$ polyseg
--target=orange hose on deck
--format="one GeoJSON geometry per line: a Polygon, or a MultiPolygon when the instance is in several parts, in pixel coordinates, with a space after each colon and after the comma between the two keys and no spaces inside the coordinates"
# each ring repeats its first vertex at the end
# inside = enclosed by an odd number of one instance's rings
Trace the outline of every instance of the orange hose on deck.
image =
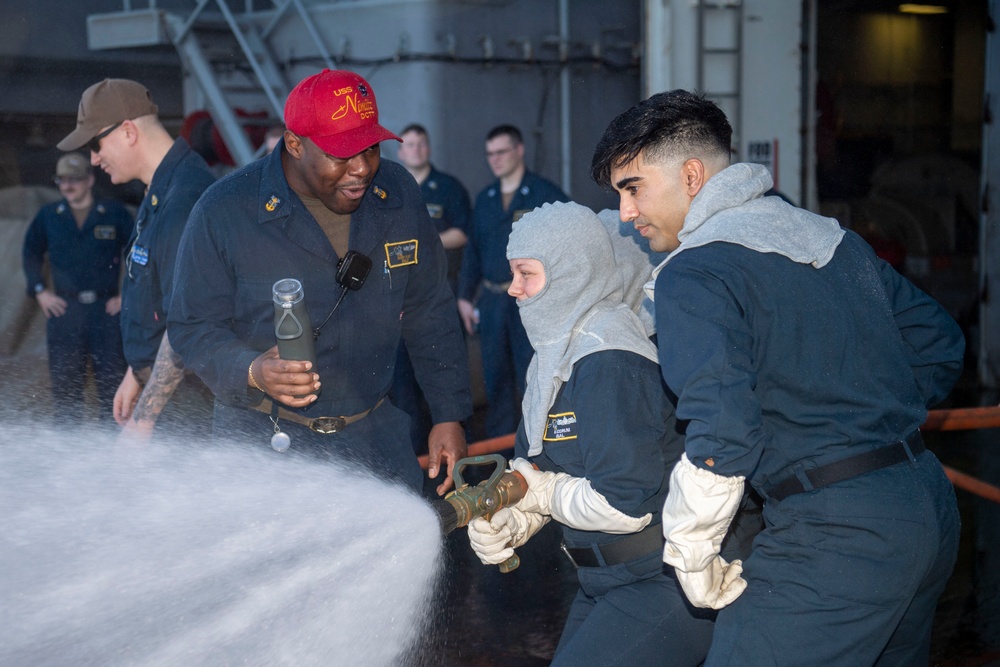
{"type": "Polygon", "coordinates": [[[942,431],[983,429],[1000,427],[1000,406],[943,410],[930,410],[927,419],[922,428],[926,430],[942,431]]]}
{"type": "Polygon", "coordinates": [[[956,488],[960,488],[974,494],[1000,504],[1000,488],[961,472],[949,466],[943,466],[948,477],[956,488]]]}
{"type": "MultiPolygon", "coordinates": [[[[929,411],[927,419],[922,428],[929,431],[946,431],[983,429],[1000,427],[1000,405],[990,407],[968,408],[929,411]]],[[[947,476],[956,487],[1000,504],[1000,488],[978,479],[948,466],[944,466],[947,476]]],[[[505,450],[514,447],[514,434],[507,435],[476,442],[469,445],[467,456],[477,456],[505,450]]],[[[418,457],[421,468],[426,470],[428,466],[428,455],[418,457]]]]}

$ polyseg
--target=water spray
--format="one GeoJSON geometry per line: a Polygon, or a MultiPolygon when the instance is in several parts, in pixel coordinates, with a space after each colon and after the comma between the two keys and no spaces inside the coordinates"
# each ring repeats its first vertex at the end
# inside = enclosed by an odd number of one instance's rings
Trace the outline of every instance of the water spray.
{"type": "MultiPolygon", "coordinates": [[[[519,472],[506,470],[506,460],[499,454],[463,458],[455,464],[453,475],[456,488],[442,499],[431,503],[439,517],[443,534],[447,535],[457,528],[467,526],[473,519],[481,517],[489,520],[502,508],[515,504],[524,497],[528,489],[527,482],[519,472]],[[471,486],[463,480],[462,471],[468,467],[492,464],[496,467],[489,478],[475,486],[471,486]]],[[[515,554],[499,565],[500,572],[507,573],[517,568],[520,563],[519,557],[515,554]]]]}

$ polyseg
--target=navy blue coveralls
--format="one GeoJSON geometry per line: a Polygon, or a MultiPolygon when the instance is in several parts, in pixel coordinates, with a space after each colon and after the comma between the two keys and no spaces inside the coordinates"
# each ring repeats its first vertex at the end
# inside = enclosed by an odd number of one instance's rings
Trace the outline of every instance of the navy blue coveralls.
{"type": "MultiPolygon", "coordinates": [[[[456,228],[468,235],[471,209],[469,196],[463,185],[454,177],[436,170],[432,164],[430,173],[420,185],[420,192],[427,207],[427,211],[439,234],[449,229],[456,228]]],[[[409,415],[411,419],[410,433],[414,450],[419,453],[426,451],[428,433],[431,427],[431,422],[425,399],[418,385],[405,345],[401,345],[396,363],[394,379],[390,395],[394,404],[409,415]]],[[[461,247],[445,251],[448,265],[448,282],[454,292],[457,288],[457,280],[463,251],[461,247]]]]}
{"type": "Polygon", "coordinates": [[[42,207],[27,230],[22,255],[28,295],[33,298],[44,286],[43,268],[44,258],[48,253],[54,292],[68,303],[65,314],[47,319],[47,346],[51,387],[57,416],[70,420],[78,418],[82,407],[87,359],[91,360],[102,413],[110,413],[116,389],[125,371],[119,316],[106,314],[107,300],[118,294],[122,252],[132,231],[133,221],[128,211],[117,202],[96,200],[82,227],[78,227],[68,203],[63,200],[42,207]]]}
{"type": "Polygon", "coordinates": [[[523,179],[508,208],[504,211],[499,179],[478,194],[473,212],[471,232],[464,254],[457,297],[472,302],[478,297],[477,305],[480,316],[479,333],[484,379],[488,405],[486,437],[494,437],[514,432],[520,413],[519,396],[523,391],[528,366],[533,355],[533,350],[521,323],[515,299],[507,294],[511,274],[506,249],[513,222],[524,214],[546,203],[569,200],[568,196],[548,180],[526,171],[523,179]]]}
{"type": "MultiPolygon", "coordinates": [[[[173,283],[177,249],[190,212],[196,201],[215,178],[202,157],[192,150],[184,138],[178,138],[158,166],[138,211],[135,226],[126,256],[126,273],[123,285],[123,298],[121,322],[125,356],[134,373],[142,373],[153,365],[165,330],[173,283]]],[[[210,397],[207,390],[196,377],[188,375],[179,386],[158,420],[158,429],[184,428],[194,430],[208,427],[210,423],[210,397]]]]}
{"type": "MultiPolygon", "coordinates": [[[[194,210],[182,240],[170,318],[170,340],[188,368],[195,370],[216,394],[214,431],[216,438],[240,438],[267,447],[274,430],[270,415],[256,410],[265,394],[248,386],[248,368],[255,358],[276,344],[272,286],[278,279],[297,278],[303,285],[305,303],[314,328],[327,319],[343,290],[336,280],[338,257],[322,229],[288,184],[281,165],[282,142],[271,155],[228,175],[207,191],[194,210]]],[[[400,339],[405,341],[435,423],[461,421],[471,413],[467,357],[455,313],[454,298],[447,284],[444,251],[413,178],[399,165],[383,158],[361,205],[351,216],[349,247],[372,259],[372,268],[361,289],[349,291],[332,317],[323,325],[316,345],[318,374],[323,385],[317,402],[295,411],[305,418],[351,416],[373,409],[388,393],[400,339]]],[[[386,400],[367,416],[335,433],[321,434],[287,419],[278,421],[280,429],[290,435],[292,449],[334,459],[351,459],[422,489],[422,475],[410,444],[408,416],[386,400]]]]}
{"type": "Polygon", "coordinates": [[[742,571],[748,585],[741,597],[720,612],[707,665],[910,665],[927,664],[933,611],[956,558],[959,522],[953,490],[937,459],[928,451],[920,452],[913,435],[926,418],[926,407],[944,399],[961,372],[964,342],[960,329],[942,308],[878,258],[856,234],[848,231],[828,264],[818,269],[774,253],[762,253],[720,241],[681,252],[662,269],[654,288],[661,368],[668,387],[678,396],[677,418],[688,421],[686,451],[693,464],[722,476],[743,475],[765,498],[765,531],[758,536],[742,571]],[[907,439],[907,460],[816,489],[805,471],[907,439]],[[788,478],[801,480],[806,491],[778,499],[767,495],[788,478]]]}
{"type": "MultiPolygon", "coordinates": [[[[671,471],[684,449],[684,437],[678,432],[674,411],[663,388],[658,365],[632,352],[614,350],[592,353],[578,361],[549,410],[543,451],[531,460],[541,469],[587,478],[612,506],[633,518],[652,512],[653,520],[643,532],[653,532],[654,543],[624,562],[609,564],[597,546],[637,537],[578,530],[561,525],[565,544],[569,549],[591,549],[598,562],[576,569],[580,585],[572,604],[552,665],[699,665],[709,650],[715,611],[695,609],[689,604],[672,571],[663,565],[660,517],[671,471]]],[[[522,422],[515,441],[516,456],[526,457],[528,448],[522,422]]]]}

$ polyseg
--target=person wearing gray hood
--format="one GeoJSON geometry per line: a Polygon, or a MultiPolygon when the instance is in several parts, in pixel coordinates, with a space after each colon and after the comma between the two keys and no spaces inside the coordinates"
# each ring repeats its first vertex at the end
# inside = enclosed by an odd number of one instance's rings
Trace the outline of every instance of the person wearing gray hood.
{"type": "Polygon", "coordinates": [[[936,457],[924,447],[919,429],[930,406],[944,399],[961,373],[964,342],[961,330],[943,308],[884,263],[862,239],[837,223],[763,194],[773,186],[769,172],[758,164],[730,164],[731,127],[722,110],[702,96],[678,90],[653,96],[614,118],[596,147],[591,176],[620,193],[620,219],[634,225],[654,250],[671,252],[654,273],[653,293],[660,365],[666,384],[676,397],[678,418],[687,421],[685,453],[673,471],[663,513],[664,553],[693,605],[720,610],[706,665],[927,665],[934,608],[955,563],[960,530],[954,491],[936,457]],[[718,546],[747,483],[763,494],[765,530],[755,538],[751,555],[741,563],[721,556],[718,546]]]}
{"type": "MultiPolygon", "coordinates": [[[[561,524],[565,552],[577,569],[580,588],[573,601],[552,665],[699,665],[708,650],[715,612],[696,609],[688,603],[672,571],[663,567],[660,513],[667,490],[669,473],[682,452],[683,439],[660,378],[654,347],[638,314],[641,299],[625,292],[622,265],[616,265],[612,240],[598,215],[576,203],[544,204],[515,223],[506,249],[513,276],[509,292],[517,301],[519,314],[535,353],[530,363],[512,467],[526,478],[529,493],[515,505],[501,510],[490,520],[476,519],[467,528],[471,545],[484,564],[499,564],[551,520],[561,524]]],[[[638,261],[634,266],[648,276],[649,262],[638,261]]]]}

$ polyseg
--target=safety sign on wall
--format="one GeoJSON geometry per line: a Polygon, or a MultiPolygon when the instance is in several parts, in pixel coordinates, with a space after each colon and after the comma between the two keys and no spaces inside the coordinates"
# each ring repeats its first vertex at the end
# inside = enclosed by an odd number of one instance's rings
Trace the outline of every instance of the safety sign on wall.
{"type": "Polygon", "coordinates": [[[772,175],[775,189],[779,189],[778,158],[778,138],[772,140],[756,141],[749,141],[747,145],[747,162],[760,164],[765,166],[769,170],[772,175]]]}

